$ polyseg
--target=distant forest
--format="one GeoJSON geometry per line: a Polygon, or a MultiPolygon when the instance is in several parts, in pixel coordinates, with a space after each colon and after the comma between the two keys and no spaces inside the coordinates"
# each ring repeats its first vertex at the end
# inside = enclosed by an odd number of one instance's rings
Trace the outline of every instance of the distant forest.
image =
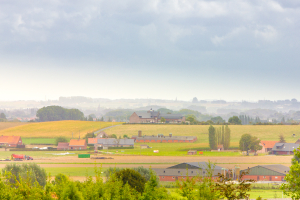
{"type": "Polygon", "coordinates": [[[52,121],[71,120],[85,120],[84,115],[80,110],[76,109],[68,109],[58,106],[47,106],[49,107],[44,107],[38,110],[36,116],[38,117],[38,121],[43,122],[48,121],[52,121]]]}

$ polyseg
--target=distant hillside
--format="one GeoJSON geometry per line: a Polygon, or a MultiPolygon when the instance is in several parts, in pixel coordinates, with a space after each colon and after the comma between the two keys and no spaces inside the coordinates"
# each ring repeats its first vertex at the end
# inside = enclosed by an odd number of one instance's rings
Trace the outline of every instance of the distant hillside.
{"type": "Polygon", "coordinates": [[[19,135],[22,137],[31,137],[36,138],[41,137],[50,138],[54,137],[63,136],[71,138],[73,132],[73,137],[78,138],[80,132],[80,138],[84,137],[87,133],[107,127],[114,125],[121,124],[120,122],[109,122],[77,121],[73,121],[56,121],[48,122],[32,123],[28,123],[22,126],[18,126],[10,128],[5,129],[0,131],[0,135],[19,135]]]}
{"type": "Polygon", "coordinates": [[[27,124],[27,122],[0,122],[0,131],[8,128],[19,126],[27,124]]]}

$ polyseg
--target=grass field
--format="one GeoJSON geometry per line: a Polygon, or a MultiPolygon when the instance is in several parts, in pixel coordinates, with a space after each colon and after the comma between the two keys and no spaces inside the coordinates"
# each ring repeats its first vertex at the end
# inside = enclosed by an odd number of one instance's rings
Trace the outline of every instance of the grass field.
{"type": "MultiPolygon", "coordinates": [[[[198,139],[199,140],[191,145],[200,146],[204,143],[208,144],[208,131],[209,125],[146,125],[138,125],[126,125],[114,127],[106,130],[105,132],[109,134],[115,134],[119,136],[123,136],[125,134],[130,136],[137,135],[139,130],[141,130],[143,135],[156,135],[160,133],[166,135],[171,133],[175,136],[197,136],[198,139]]],[[[231,130],[231,142],[232,146],[237,146],[240,139],[241,135],[248,133],[252,135],[257,137],[262,140],[278,140],[279,134],[283,134],[287,142],[295,142],[300,136],[300,125],[230,125],[229,127],[231,130]],[[295,133],[295,137],[291,136],[295,133]]],[[[215,125],[216,128],[221,127],[220,125],[215,125]]]]}
{"type": "Polygon", "coordinates": [[[55,144],[55,140],[57,139],[53,138],[26,138],[22,137],[23,144],[27,145],[32,144],[53,144],[53,145],[55,144]]]}
{"type": "Polygon", "coordinates": [[[8,128],[0,131],[0,135],[18,135],[24,138],[25,137],[30,138],[28,137],[35,138],[52,138],[60,136],[64,136],[70,138],[71,138],[73,132],[73,137],[79,137],[85,137],[86,133],[101,129],[107,127],[114,125],[121,124],[120,122],[104,122],[82,121],[54,121],[52,122],[29,123],[24,125],[8,128]]]}
{"type": "MultiPolygon", "coordinates": [[[[255,199],[260,196],[261,197],[264,199],[266,198],[270,198],[279,199],[283,197],[284,198],[288,198],[288,196],[282,195],[282,191],[278,189],[269,190],[253,189],[247,194],[250,194],[250,199],[255,199]]],[[[167,189],[171,194],[172,196],[176,197],[180,197],[176,191],[178,189],[167,189]]]]}
{"type": "MultiPolygon", "coordinates": [[[[51,177],[52,176],[55,176],[60,173],[64,174],[68,176],[82,176],[80,177],[94,176],[96,175],[94,167],[46,167],[43,169],[45,169],[48,176],[50,172],[51,177]]],[[[101,168],[101,172],[103,172],[108,169],[106,168],[101,168]]],[[[97,167],[97,170],[99,170],[99,164],[97,167]]]]}
{"type": "Polygon", "coordinates": [[[10,128],[23,125],[27,124],[27,122],[0,122],[0,131],[4,129],[10,128]]]}

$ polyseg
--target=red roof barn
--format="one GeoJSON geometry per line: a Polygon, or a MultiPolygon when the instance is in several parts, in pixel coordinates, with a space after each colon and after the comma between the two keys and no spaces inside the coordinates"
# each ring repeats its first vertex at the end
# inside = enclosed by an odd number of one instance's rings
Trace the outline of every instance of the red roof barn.
{"type": "Polygon", "coordinates": [[[86,140],[82,139],[71,139],[69,145],[69,149],[76,150],[87,149],[87,147],[86,140]]]}

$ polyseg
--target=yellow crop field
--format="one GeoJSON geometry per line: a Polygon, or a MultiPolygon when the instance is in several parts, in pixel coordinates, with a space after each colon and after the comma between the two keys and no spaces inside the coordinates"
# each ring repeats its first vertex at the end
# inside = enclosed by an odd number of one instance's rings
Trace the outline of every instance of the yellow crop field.
{"type": "Polygon", "coordinates": [[[61,136],[65,136],[66,137],[71,138],[73,132],[73,137],[79,137],[84,137],[87,133],[107,127],[115,125],[122,124],[121,122],[108,122],[78,121],[74,121],[68,120],[70,121],[56,121],[46,122],[32,123],[28,123],[24,125],[14,127],[5,129],[0,131],[0,135],[17,135],[23,137],[49,138],[61,136]]]}
{"type": "Polygon", "coordinates": [[[6,129],[9,128],[18,126],[27,124],[27,122],[0,122],[0,130],[6,129]]]}
{"type": "MultiPolygon", "coordinates": [[[[139,130],[141,130],[143,135],[153,135],[162,134],[167,135],[171,133],[175,136],[197,136],[198,140],[196,143],[208,143],[208,131],[209,125],[150,125],[142,125],[124,125],[107,129],[106,133],[110,134],[114,134],[122,136],[125,134],[129,136],[137,135],[139,130]]],[[[248,133],[252,135],[257,137],[262,140],[278,140],[280,134],[284,135],[287,142],[296,142],[296,140],[300,138],[300,125],[230,125],[229,127],[231,131],[231,143],[236,147],[242,134],[248,133]],[[292,135],[295,134],[295,137],[292,135]]],[[[220,125],[215,125],[216,128],[221,127],[220,125]]]]}

